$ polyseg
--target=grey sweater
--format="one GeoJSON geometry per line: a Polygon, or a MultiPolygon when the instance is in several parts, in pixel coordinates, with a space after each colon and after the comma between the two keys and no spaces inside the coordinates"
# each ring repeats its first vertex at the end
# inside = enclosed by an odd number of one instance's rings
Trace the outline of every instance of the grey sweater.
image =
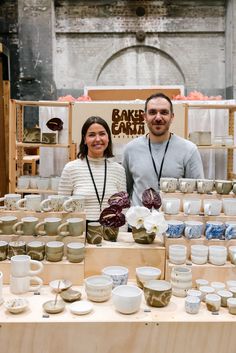
{"type": "MultiPolygon", "coordinates": [[[[148,136],[141,136],[128,143],[124,150],[123,161],[123,165],[126,171],[127,185],[127,189],[132,198],[133,205],[142,205],[141,199],[143,191],[151,187],[158,191],[158,180],[153,165],[148,145],[148,136]]],[[[161,177],[190,178],[204,178],[203,166],[199,152],[196,145],[189,141],[173,134],[170,140],[169,146],[165,156],[161,177]]],[[[151,148],[157,171],[159,173],[161,163],[167,142],[167,141],[160,143],[151,143],[151,148]]]]}

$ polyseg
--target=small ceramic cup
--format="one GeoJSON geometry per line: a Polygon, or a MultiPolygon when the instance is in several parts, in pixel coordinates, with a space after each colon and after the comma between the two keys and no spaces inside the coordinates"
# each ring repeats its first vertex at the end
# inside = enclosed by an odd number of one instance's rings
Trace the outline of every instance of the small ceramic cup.
{"type": "Polygon", "coordinates": [[[220,310],[221,302],[221,298],[218,294],[214,294],[215,293],[211,294],[206,294],[205,299],[206,305],[208,310],[212,312],[218,312],[220,310]]]}
{"type": "Polygon", "coordinates": [[[113,284],[113,280],[110,276],[100,275],[96,275],[85,278],[84,283],[85,281],[85,291],[89,300],[96,302],[102,302],[106,301],[110,298],[113,284]]]}
{"type": "Polygon", "coordinates": [[[102,269],[102,274],[108,276],[112,278],[113,284],[113,288],[120,285],[126,285],[128,281],[128,276],[129,272],[128,268],[121,266],[109,266],[102,269]]]}
{"type": "Polygon", "coordinates": [[[223,240],[224,238],[225,226],[223,222],[217,221],[207,221],[206,224],[205,235],[208,240],[213,239],[218,239],[223,240]]]}
{"type": "Polygon", "coordinates": [[[236,315],[236,298],[229,298],[227,299],[227,303],[228,309],[230,314],[235,315],[236,315]]]}
{"type": "Polygon", "coordinates": [[[212,245],[210,246],[209,247],[209,262],[214,265],[220,266],[225,264],[227,259],[227,248],[224,246],[212,245]]]}
{"type": "Polygon", "coordinates": [[[202,298],[202,292],[200,290],[194,289],[190,288],[192,289],[187,290],[187,296],[196,297],[200,299],[201,302],[202,298]]]}
{"type": "Polygon", "coordinates": [[[226,307],[227,305],[227,301],[228,299],[233,297],[233,296],[232,292],[231,292],[227,290],[220,290],[216,293],[220,296],[221,300],[221,305],[222,307],[226,307]]]}
{"type": "Polygon", "coordinates": [[[91,244],[99,244],[102,242],[103,236],[103,226],[98,222],[89,222],[87,223],[87,227],[86,238],[88,243],[91,244]]]}
{"type": "Polygon", "coordinates": [[[188,295],[185,300],[185,311],[190,314],[197,314],[199,312],[201,301],[199,297],[195,296],[190,296],[188,295]]]}
{"type": "Polygon", "coordinates": [[[213,289],[211,286],[207,286],[207,285],[205,286],[200,286],[199,289],[201,291],[202,295],[202,301],[205,301],[205,298],[207,294],[211,294],[215,293],[214,287],[213,289]]]}
{"type": "Polygon", "coordinates": [[[209,281],[205,279],[203,279],[199,278],[195,280],[196,288],[198,289],[202,286],[209,286],[209,281]]]}
{"type": "Polygon", "coordinates": [[[164,213],[166,214],[170,214],[175,215],[173,214],[178,214],[180,210],[180,199],[176,198],[163,198],[162,201],[162,208],[164,213]]]}
{"type": "Polygon", "coordinates": [[[196,264],[201,265],[207,263],[208,257],[208,246],[203,245],[199,244],[193,244],[195,245],[191,245],[191,261],[196,264]]]}
{"type": "Polygon", "coordinates": [[[172,193],[176,191],[178,183],[178,180],[176,178],[166,177],[160,179],[160,187],[161,191],[168,193],[172,193]]]}
{"type": "Polygon", "coordinates": [[[8,257],[9,259],[15,255],[22,255],[26,254],[26,243],[23,241],[11,241],[13,242],[9,242],[8,249],[8,257]]]}
{"type": "Polygon", "coordinates": [[[83,243],[77,242],[70,242],[72,243],[68,243],[66,247],[67,251],[67,258],[69,262],[75,263],[79,263],[83,261],[85,256],[85,247],[83,243]]]}
{"type": "Polygon", "coordinates": [[[173,244],[169,246],[169,259],[171,263],[178,265],[184,264],[186,262],[187,254],[187,248],[185,245],[181,245],[173,244]]]}
{"type": "Polygon", "coordinates": [[[145,299],[147,303],[149,306],[158,307],[163,307],[168,305],[169,304],[172,293],[171,283],[167,281],[163,280],[151,280],[145,284],[144,287],[144,293],[145,299]]]}
{"type": "Polygon", "coordinates": [[[0,261],[3,261],[7,259],[8,251],[8,243],[5,241],[0,241],[0,261]]]}
{"type": "Polygon", "coordinates": [[[28,255],[34,260],[41,261],[44,259],[45,255],[45,243],[40,241],[33,241],[26,244],[26,251],[27,255],[28,255]]]}
{"type": "Polygon", "coordinates": [[[184,234],[187,239],[193,239],[200,238],[203,233],[203,229],[204,227],[203,222],[197,221],[185,221],[185,225],[184,234]]]}
{"type": "Polygon", "coordinates": [[[46,260],[52,262],[57,262],[62,260],[63,259],[64,251],[64,243],[59,241],[51,241],[46,243],[46,249],[45,247],[46,255],[46,260]]]}
{"type": "Polygon", "coordinates": [[[212,289],[213,287],[216,293],[221,290],[225,290],[225,286],[226,287],[224,283],[222,282],[214,281],[210,283],[210,287],[211,285],[212,289]]]}
{"type": "Polygon", "coordinates": [[[136,268],[136,277],[137,285],[141,288],[143,289],[143,286],[151,280],[156,280],[160,279],[161,275],[161,271],[159,268],[148,266],[142,266],[144,267],[140,267],[136,268]]]}

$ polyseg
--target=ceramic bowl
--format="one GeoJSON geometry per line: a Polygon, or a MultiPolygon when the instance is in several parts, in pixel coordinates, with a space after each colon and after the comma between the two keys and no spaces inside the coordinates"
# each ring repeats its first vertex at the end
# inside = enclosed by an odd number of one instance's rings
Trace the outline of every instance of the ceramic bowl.
{"type": "Polygon", "coordinates": [[[102,274],[111,277],[113,281],[113,287],[120,286],[118,285],[123,285],[127,284],[129,271],[128,268],[120,266],[109,266],[102,269],[102,274]]]}
{"type": "Polygon", "coordinates": [[[50,314],[56,314],[62,312],[65,308],[65,304],[62,300],[58,300],[55,304],[55,300],[49,300],[43,304],[43,307],[44,311],[50,314]]]}
{"type": "Polygon", "coordinates": [[[25,311],[29,304],[29,302],[24,298],[13,298],[15,299],[10,299],[5,302],[4,305],[5,307],[10,313],[17,314],[22,312],[25,311]]]}
{"type": "Polygon", "coordinates": [[[61,298],[66,302],[74,302],[80,300],[82,295],[80,291],[71,289],[72,288],[68,288],[70,289],[64,290],[60,293],[61,298]]]}
{"type": "Polygon", "coordinates": [[[111,295],[112,285],[113,287],[113,281],[111,277],[104,275],[96,275],[94,276],[88,277],[84,280],[85,282],[85,291],[89,300],[97,302],[103,302],[109,299],[111,295]]]}
{"type": "Polygon", "coordinates": [[[112,298],[113,306],[114,304],[116,310],[123,314],[131,314],[137,312],[140,308],[141,303],[142,299],[142,290],[139,288],[133,285],[122,285],[115,287],[112,291],[112,298]]]}
{"type": "Polygon", "coordinates": [[[140,288],[144,288],[142,287],[151,280],[157,280],[159,279],[161,275],[161,271],[159,268],[148,266],[143,266],[145,267],[140,267],[136,268],[136,277],[137,283],[140,288]]]}
{"type": "Polygon", "coordinates": [[[56,292],[60,292],[69,288],[72,286],[72,282],[70,280],[64,279],[56,279],[58,280],[54,280],[49,283],[49,286],[56,292]]]}
{"type": "Polygon", "coordinates": [[[151,280],[145,285],[144,286],[144,293],[145,299],[148,305],[156,307],[163,307],[168,305],[172,294],[172,290],[170,282],[163,280],[151,280]]]}

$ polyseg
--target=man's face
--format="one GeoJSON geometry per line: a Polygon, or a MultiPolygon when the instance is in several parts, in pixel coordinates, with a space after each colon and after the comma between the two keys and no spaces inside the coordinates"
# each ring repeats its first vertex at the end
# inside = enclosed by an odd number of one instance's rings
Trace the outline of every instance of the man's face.
{"type": "Polygon", "coordinates": [[[161,136],[165,135],[168,131],[174,117],[174,115],[171,111],[170,103],[164,98],[158,97],[160,98],[154,98],[149,101],[147,105],[147,110],[145,114],[144,113],[144,118],[147,124],[147,125],[151,135],[152,134],[155,136],[161,136]]]}

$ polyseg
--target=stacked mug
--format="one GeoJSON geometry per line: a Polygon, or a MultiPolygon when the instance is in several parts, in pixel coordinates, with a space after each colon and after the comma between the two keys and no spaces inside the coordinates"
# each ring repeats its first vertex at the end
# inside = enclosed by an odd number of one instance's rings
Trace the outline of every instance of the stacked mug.
{"type": "Polygon", "coordinates": [[[27,255],[16,255],[11,258],[11,264],[10,287],[10,291],[14,294],[20,294],[25,293],[29,291],[38,291],[43,283],[42,279],[35,275],[40,273],[43,269],[43,265],[40,261],[33,260],[27,255]],[[33,265],[37,268],[34,270],[32,270],[31,267],[33,265]],[[32,282],[37,284],[31,285],[32,282]]]}

